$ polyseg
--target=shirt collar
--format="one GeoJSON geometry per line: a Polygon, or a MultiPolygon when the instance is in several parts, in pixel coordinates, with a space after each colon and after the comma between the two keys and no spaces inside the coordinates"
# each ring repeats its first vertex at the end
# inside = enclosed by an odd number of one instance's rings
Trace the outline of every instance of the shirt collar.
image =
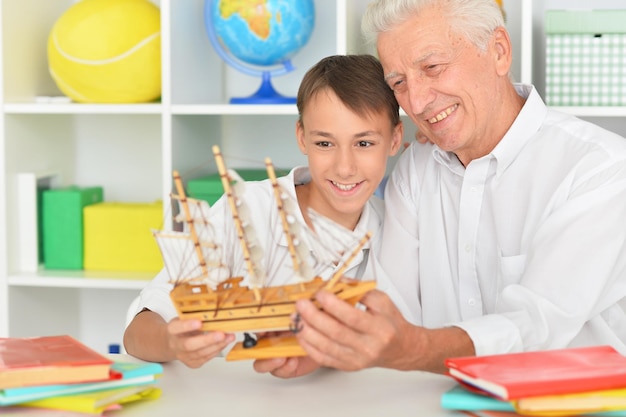
{"type": "Polygon", "coordinates": [[[433,157],[437,162],[446,167],[452,172],[462,176],[465,168],[453,152],[445,151],[441,150],[438,146],[434,145],[432,152],[433,157]]]}
{"type": "MultiPolygon", "coordinates": [[[[496,175],[499,176],[515,159],[521,150],[532,136],[539,130],[541,125],[547,114],[547,108],[534,86],[523,84],[514,84],[517,93],[526,100],[520,112],[507,132],[497,145],[488,156],[495,158],[497,162],[497,166],[496,175]]],[[[453,152],[445,152],[435,145],[432,153],[435,160],[441,164],[447,167],[453,172],[463,175],[464,168],[453,152]]]]}
{"type": "MultiPolygon", "coordinates": [[[[373,236],[379,233],[380,226],[380,222],[377,221],[377,216],[373,215],[373,211],[369,203],[366,203],[363,209],[362,213],[356,226],[354,230],[356,236],[364,236],[368,232],[372,232],[373,236]]],[[[371,239],[364,245],[364,249],[365,249],[370,247],[371,239]]],[[[373,198],[378,198],[376,197],[370,197],[373,198]]]]}
{"type": "MultiPolygon", "coordinates": [[[[370,201],[364,205],[363,211],[355,228],[354,231],[357,236],[361,236],[370,231],[375,234],[378,233],[381,226],[380,216],[376,215],[375,210],[370,206],[374,203],[370,201]]],[[[285,189],[289,191],[292,197],[297,201],[295,190],[295,186],[309,183],[311,179],[309,168],[304,166],[300,166],[292,169],[288,175],[279,180],[285,189]]],[[[302,213],[298,209],[297,214],[300,221],[304,223],[304,219],[302,213]]],[[[288,245],[284,236],[280,238],[280,244],[284,246],[288,245]]],[[[363,249],[370,248],[370,242],[367,242],[363,249]]],[[[378,197],[372,197],[373,200],[378,197]]]]}
{"type": "Polygon", "coordinates": [[[311,180],[311,176],[308,167],[302,166],[297,167],[293,168],[287,177],[291,179],[289,182],[292,186],[288,188],[294,188],[293,186],[305,184],[309,183],[311,180]]]}
{"type": "Polygon", "coordinates": [[[534,86],[521,84],[515,84],[516,92],[526,100],[520,112],[509,129],[501,140],[491,153],[497,159],[497,165],[496,176],[500,176],[517,157],[522,149],[540,128],[547,115],[547,108],[534,86]]]}

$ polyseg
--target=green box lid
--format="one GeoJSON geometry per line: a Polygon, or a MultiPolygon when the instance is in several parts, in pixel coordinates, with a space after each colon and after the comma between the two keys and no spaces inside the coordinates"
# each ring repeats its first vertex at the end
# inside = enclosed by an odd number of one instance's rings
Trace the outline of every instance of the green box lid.
{"type": "Polygon", "coordinates": [[[81,208],[87,205],[97,203],[103,201],[103,187],[99,186],[87,187],[81,187],[73,185],[65,187],[48,189],[43,191],[43,202],[48,201],[48,204],[55,202],[58,204],[72,204],[76,203],[81,204],[77,207],[81,208]]]}
{"type": "MultiPolygon", "coordinates": [[[[212,194],[216,194],[220,195],[224,192],[219,175],[220,174],[216,173],[210,175],[190,180],[187,183],[188,192],[192,197],[196,197],[200,195],[212,194]]],[[[245,181],[254,181],[267,179],[267,171],[264,169],[234,169],[245,181]]],[[[276,169],[276,175],[281,176],[286,174],[289,170],[276,169]]]]}
{"type": "Polygon", "coordinates": [[[545,29],[547,34],[612,34],[621,34],[626,33],[626,9],[620,10],[554,10],[546,10],[545,21],[545,29]]]}

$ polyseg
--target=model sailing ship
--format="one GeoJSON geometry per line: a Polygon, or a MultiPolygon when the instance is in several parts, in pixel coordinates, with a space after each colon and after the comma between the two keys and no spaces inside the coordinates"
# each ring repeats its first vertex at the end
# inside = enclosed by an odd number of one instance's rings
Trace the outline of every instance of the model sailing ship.
{"type": "Polygon", "coordinates": [[[215,146],[213,150],[218,170],[244,257],[248,276],[247,285],[243,285],[243,276],[232,277],[222,259],[220,242],[216,241],[209,215],[208,202],[187,197],[179,173],[173,172],[176,192],[171,198],[179,202],[180,211],[175,220],[185,222],[185,232],[155,232],[155,237],[163,255],[163,259],[174,285],[170,296],[180,318],[201,319],[203,331],[246,332],[246,342],[237,343],[227,356],[227,360],[298,356],[306,355],[294,336],[261,338],[258,343],[248,335],[252,332],[297,331],[297,323],[292,323],[296,301],[300,299],[312,299],[319,289],[328,290],[353,306],[364,294],[376,286],[376,281],[357,281],[343,278],[343,273],[372,235],[359,236],[313,211],[308,213],[316,233],[298,223],[290,212],[298,206],[278,183],[271,160],[266,159],[266,169],[273,188],[276,205],[292,263],[295,284],[266,287],[267,274],[259,261],[263,258],[263,249],[255,237],[252,224],[246,219],[241,197],[245,183],[234,171],[226,169],[220,150],[215,146]],[[318,263],[337,266],[335,273],[326,281],[316,275],[310,261],[312,255],[318,263]],[[331,237],[325,241],[320,240],[321,236],[331,237]]]}

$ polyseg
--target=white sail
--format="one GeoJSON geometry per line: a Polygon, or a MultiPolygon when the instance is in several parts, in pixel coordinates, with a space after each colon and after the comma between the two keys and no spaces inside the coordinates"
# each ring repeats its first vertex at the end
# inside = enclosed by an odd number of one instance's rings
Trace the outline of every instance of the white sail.
{"type": "Polygon", "coordinates": [[[314,278],[315,272],[310,263],[310,258],[311,254],[310,248],[302,237],[303,231],[307,227],[298,221],[294,213],[299,209],[297,203],[282,186],[278,185],[280,192],[280,197],[285,214],[288,232],[290,235],[295,251],[295,255],[297,259],[297,265],[294,265],[294,276],[298,282],[307,282],[314,278]]]}
{"type": "MultiPolygon", "coordinates": [[[[204,244],[208,246],[217,246],[215,242],[215,236],[212,225],[209,220],[210,207],[207,201],[191,198],[187,198],[187,204],[198,239],[204,244]]],[[[179,214],[173,219],[177,222],[183,224],[185,231],[189,231],[190,224],[186,221],[184,212],[181,207],[182,202],[179,200],[179,214]]]]}
{"type": "Polygon", "coordinates": [[[253,288],[262,288],[267,280],[266,272],[263,266],[264,251],[258,239],[254,226],[250,220],[251,219],[249,208],[241,197],[245,192],[245,182],[235,171],[228,169],[228,175],[233,183],[231,187],[231,192],[234,199],[237,212],[233,214],[239,218],[243,234],[242,239],[246,244],[249,252],[249,260],[251,264],[252,273],[249,279],[249,286],[253,288]]]}
{"type": "Polygon", "coordinates": [[[344,227],[309,208],[308,210],[309,218],[314,228],[314,236],[308,236],[310,245],[316,261],[324,265],[336,265],[342,261],[343,257],[347,255],[351,249],[357,246],[360,238],[355,232],[344,227]]]}
{"type": "Polygon", "coordinates": [[[222,280],[228,277],[229,271],[222,262],[220,248],[211,241],[201,245],[201,250],[203,255],[203,259],[199,261],[196,251],[194,243],[187,232],[179,232],[173,231],[169,232],[159,231],[154,231],[153,234],[161,251],[164,265],[172,281],[177,282],[187,281],[200,282],[204,282],[215,285],[222,280]]]}

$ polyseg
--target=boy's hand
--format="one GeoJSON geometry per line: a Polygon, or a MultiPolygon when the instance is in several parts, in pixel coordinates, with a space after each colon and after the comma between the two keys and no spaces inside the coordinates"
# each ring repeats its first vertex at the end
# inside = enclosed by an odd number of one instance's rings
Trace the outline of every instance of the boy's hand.
{"type": "MultiPolygon", "coordinates": [[[[253,366],[256,371],[260,373],[270,373],[274,376],[281,378],[291,378],[305,375],[314,371],[320,367],[306,357],[291,357],[289,358],[282,358],[260,359],[254,361],[253,366]]],[[[271,332],[257,333],[257,339],[268,337],[288,337],[293,336],[293,332],[289,331],[275,331],[271,332]]]]}
{"type": "Polygon", "coordinates": [[[235,334],[219,332],[204,332],[200,330],[202,323],[198,320],[182,320],[175,318],[167,324],[167,337],[170,350],[174,353],[175,357],[187,366],[191,368],[198,368],[211,359],[217,356],[229,344],[235,340],[235,334]]]}
{"type": "Polygon", "coordinates": [[[255,360],[253,366],[256,371],[260,373],[271,373],[273,376],[281,378],[292,378],[302,376],[310,373],[318,369],[320,366],[307,356],[300,356],[302,357],[281,358],[263,359],[255,360]]]}
{"type": "MultiPolygon", "coordinates": [[[[432,142],[427,136],[420,131],[418,129],[415,134],[415,138],[417,142],[422,144],[432,142]]],[[[407,145],[409,144],[404,144],[407,145]]],[[[406,150],[406,145],[405,148],[406,150]]]]}

